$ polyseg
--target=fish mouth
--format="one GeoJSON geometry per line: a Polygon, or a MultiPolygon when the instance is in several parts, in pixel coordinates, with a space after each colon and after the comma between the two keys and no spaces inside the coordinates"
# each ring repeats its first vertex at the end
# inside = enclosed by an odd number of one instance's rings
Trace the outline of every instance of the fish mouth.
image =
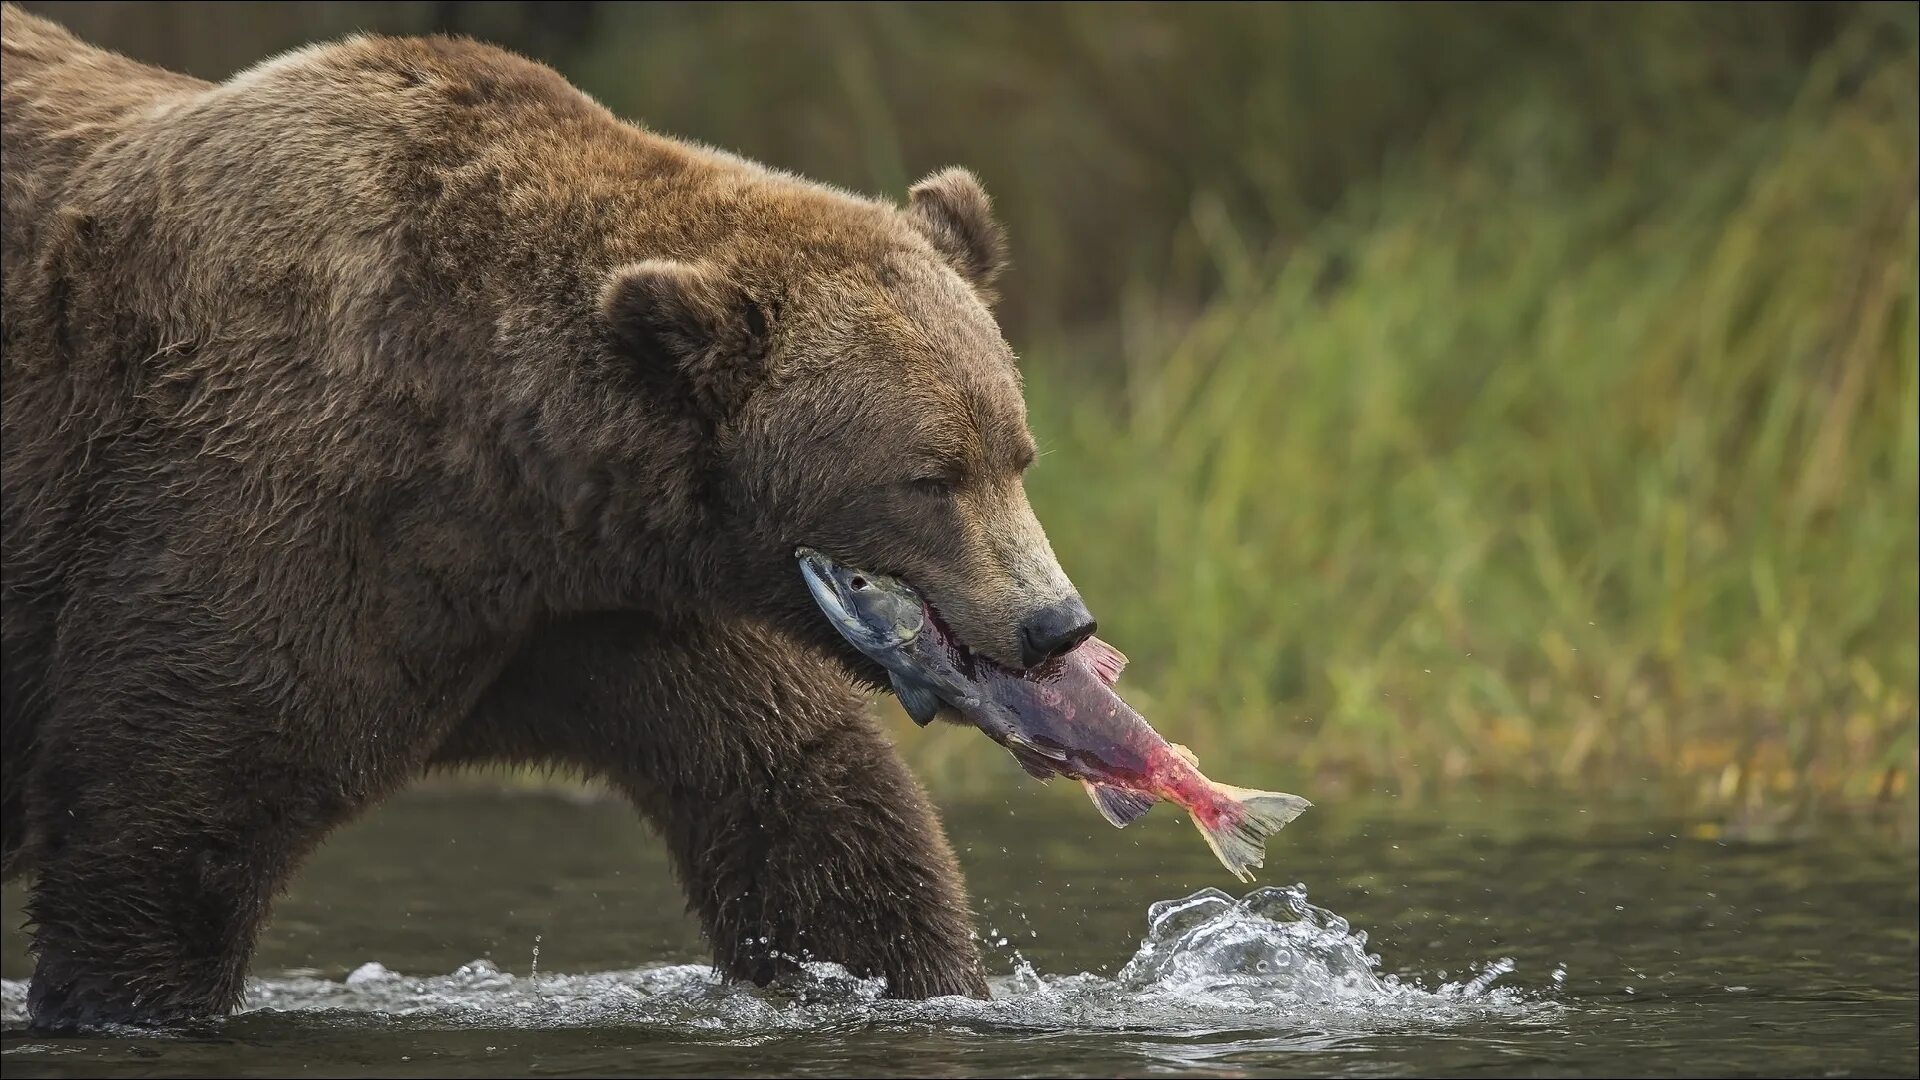
{"type": "Polygon", "coordinates": [[[803,546],[796,549],[795,554],[799,560],[803,580],[817,604],[830,619],[838,625],[852,625],[856,620],[840,598],[833,577],[833,571],[837,564],[816,549],[803,546]]]}
{"type": "MultiPolygon", "coordinates": [[[[794,553],[799,562],[803,580],[816,603],[829,620],[845,632],[860,625],[859,619],[848,607],[841,595],[838,574],[858,575],[862,572],[811,547],[802,545],[795,548],[794,553]]],[[[925,630],[937,644],[945,646],[969,673],[976,662],[975,655],[956,634],[921,590],[902,579],[898,579],[919,600],[925,621],[925,630]]]]}

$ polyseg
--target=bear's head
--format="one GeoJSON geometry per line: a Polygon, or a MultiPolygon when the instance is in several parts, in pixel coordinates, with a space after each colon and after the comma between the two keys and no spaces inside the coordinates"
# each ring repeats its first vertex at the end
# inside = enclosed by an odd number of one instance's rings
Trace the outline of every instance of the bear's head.
{"type": "Polygon", "coordinates": [[[702,497],[715,539],[704,558],[741,612],[767,617],[839,652],[845,648],[810,602],[794,559],[796,546],[811,545],[850,565],[896,575],[914,584],[965,646],[1006,665],[1025,668],[1075,646],[1094,631],[1093,619],[1060,566],[1026,498],[1022,476],[1035,460],[1016,362],[989,309],[992,284],[1002,265],[1003,238],[974,176],[953,168],[916,184],[903,210],[808,187],[753,211],[757,228],[685,258],[646,258],[615,267],[599,292],[600,317],[626,362],[645,366],[699,422],[704,446],[702,497]]]}

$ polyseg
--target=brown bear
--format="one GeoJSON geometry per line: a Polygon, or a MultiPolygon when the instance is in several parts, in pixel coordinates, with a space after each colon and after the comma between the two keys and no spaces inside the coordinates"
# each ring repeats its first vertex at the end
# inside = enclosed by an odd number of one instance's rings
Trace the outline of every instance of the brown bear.
{"type": "Polygon", "coordinates": [[[764,983],[799,956],[838,962],[906,997],[986,992],[961,879],[929,801],[866,715],[858,688],[880,678],[815,612],[793,561],[797,544],[915,581],[958,635],[982,654],[1022,667],[1074,646],[1093,629],[1022,492],[1033,454],[1016,367],[987,304],[1003,246],[983,192],[965,171],[942,171],[914,187],[904,208],[851,195],[621,122],[546,67],[471,40],[358,38],[277,57],[216,85],[132,62],[9,5],[4,30],[4,871],[34,870],[31,1017],[36,1026],[171,1022],[231,1009],[270,899],[328,831],[434,766],[489,761],[558,764],[605,779],[661,833],[724,973],[764,983]]]}

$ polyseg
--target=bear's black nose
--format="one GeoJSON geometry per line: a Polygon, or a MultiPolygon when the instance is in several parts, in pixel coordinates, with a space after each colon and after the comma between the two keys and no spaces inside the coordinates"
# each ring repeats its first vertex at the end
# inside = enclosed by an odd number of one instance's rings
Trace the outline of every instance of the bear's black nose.
{"type": "Polygon", "coordinates": [[[1050,658],[1071,651],[1096,631],[1096,622],[1078,595],[1074,594],[1054,604],[1038,609],[1023,622],[1020,635],[1023,665],[1030,668],[1050,658]]]}

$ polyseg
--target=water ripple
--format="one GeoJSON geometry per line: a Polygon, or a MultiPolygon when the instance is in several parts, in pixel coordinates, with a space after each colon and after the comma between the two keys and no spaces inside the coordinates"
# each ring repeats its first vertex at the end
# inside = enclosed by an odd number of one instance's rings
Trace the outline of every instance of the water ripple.
{"type": "MultiPolygon", "coordinates": [[[[857,979],[835,964],[807,964],[799,977],[765,990],[724,983],[705,965],[655,965],[624,971],[516,976],[479,959],[445,975],[410,977],[368,962],[341,980],[295,975],[251,980],[243,1010],[221,1023],[231,1035],[301,1014],[334,1024],[524,1028],[593,1027],[644,1028],[685,1038],[746,1045],[783,1035],[909,1026],[1046,1035],[1093,1032],[1126,1033],[1148,1038],[1209,1039],[1183,1051],[1214,1058],[1253,1047],[1277,1034],[1332,1050],[1353,1034],[1495,1019],[1526,1020],[1556,1009],[1550,998],[1492,984],[1514,966],[1498,959],[1470,980],[1427,988],[1380,972],[1380,957],[1367,951],[1367,936],[1333,913],[1308,903],[1304,886],[1259,888],[1239,900],[1214,888],[1151,906],[1146,937],[1116,976],[1040,974],[1023,961],[1012,975],[994,980],[992,1001],[953,997],[916,1002],[888,1001],[879,980],[857,979]]],[[[6,980],[0,987],[0,1017],[9,1027],[25,1023],[26,983],[6,980]]]]}

